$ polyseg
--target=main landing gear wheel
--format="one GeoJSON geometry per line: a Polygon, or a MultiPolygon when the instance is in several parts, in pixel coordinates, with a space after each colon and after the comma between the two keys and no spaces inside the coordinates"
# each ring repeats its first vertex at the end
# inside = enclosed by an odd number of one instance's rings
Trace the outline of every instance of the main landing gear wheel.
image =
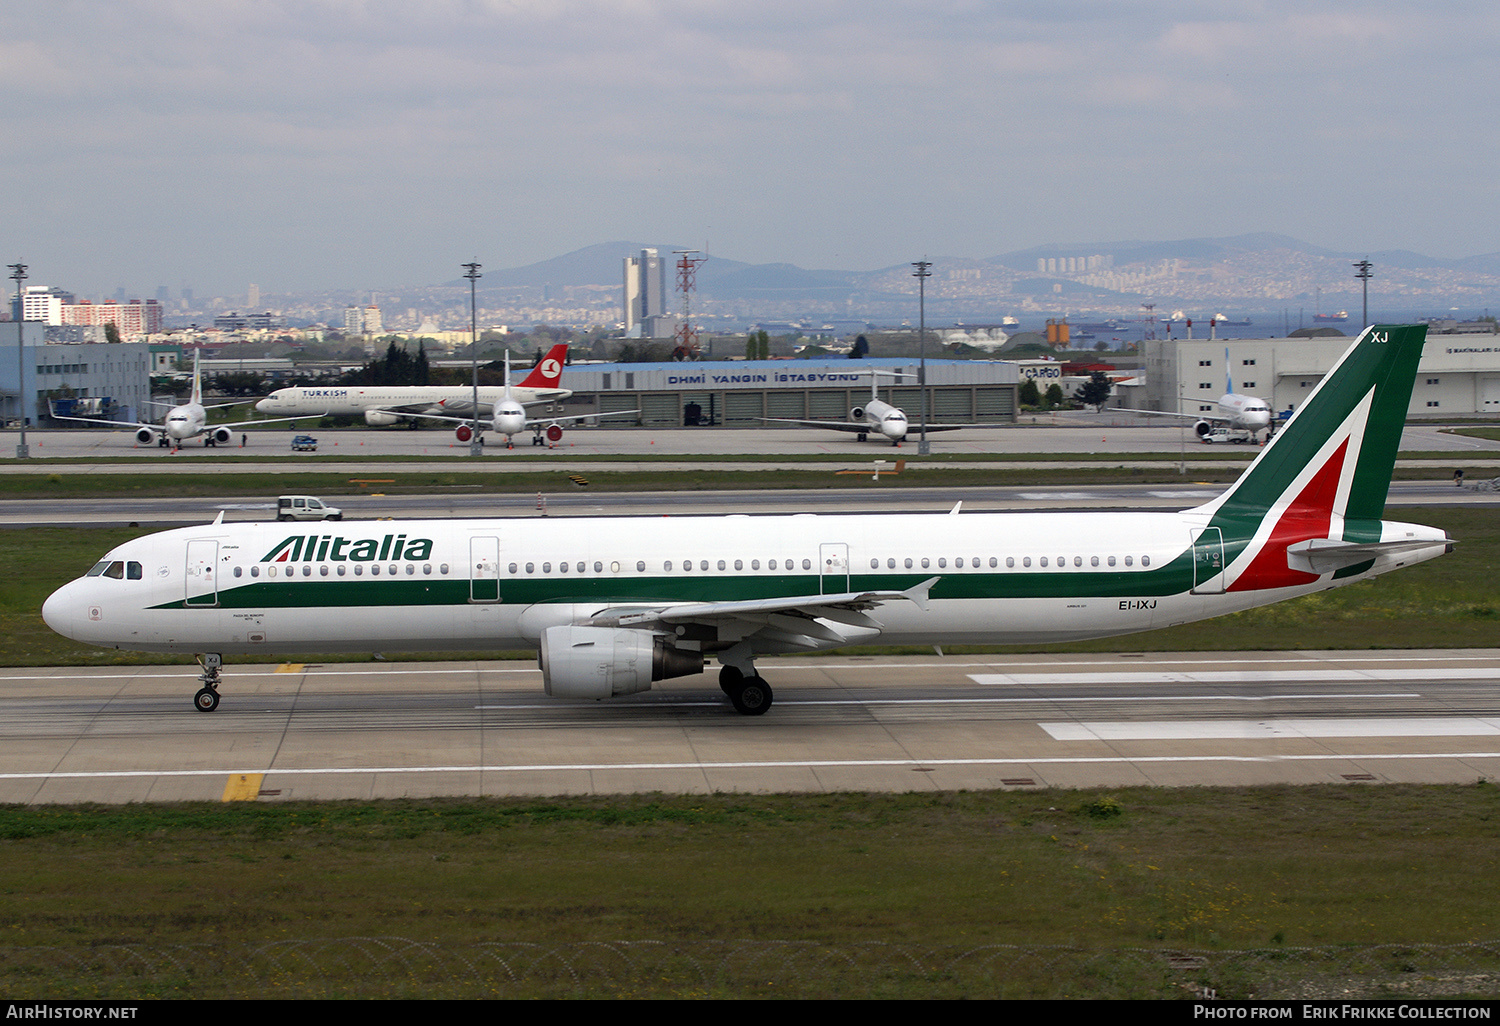
{"type": "Polygon", "coordinates": [[[773,700],[772,690],[765,680],[758,675],[747,676],[735,666],[726,665],[720,670],[719,681],[720,688],[730,699],[736,710],[743,715],[762,715],[771,707],[773,700]]]}
{"type": "Polygon", "coordinates": [[[197,692],[194,698],[195,707],[201,712],[212,712],[218,707],[220,699],[219,693],[211,688],[205,687],[197,692]]]}
{"type": "Polygon", "coordinates": [[[737,685],[728,691],[729,698],[737,711],[744,715],[762,715],[770,708],[773,702],[772,690],[765,680],[759,676],[750,676],[742,679],[737,685]]]}

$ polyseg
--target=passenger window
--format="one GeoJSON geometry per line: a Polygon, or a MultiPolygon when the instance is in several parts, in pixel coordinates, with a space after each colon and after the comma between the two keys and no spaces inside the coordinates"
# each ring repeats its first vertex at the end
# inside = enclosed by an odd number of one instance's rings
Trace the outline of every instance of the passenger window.
{"type": "Polygon", "coordinates": [[[644,559],[637,562],[637,572],[645,572],[646,566],[644,559]]]}
{"type": "Polygon", "coordinates": [[[253,578],[258,578],[260,574],[260,567],[253,565],[250,568],[250,576],[253,578]]]}
{"type": "Polygon", "coordinates": [[[1150,559],[1149,555],[1143,555],[1141,559],[1141,565],[1144,567],[1150,567],[1150,559]]]}
{"type": "Polygon", "coordinates": [[[233,570],[233,575],[237,578],[241,577],[243,572],[241,567],[237,566],[233,570]]]}
{"type": "Polygon", "coordinates": [[[329,566],[326,564],[321,564],[319,568],[319,575],[325,577],[329,575],[329,566]]]}

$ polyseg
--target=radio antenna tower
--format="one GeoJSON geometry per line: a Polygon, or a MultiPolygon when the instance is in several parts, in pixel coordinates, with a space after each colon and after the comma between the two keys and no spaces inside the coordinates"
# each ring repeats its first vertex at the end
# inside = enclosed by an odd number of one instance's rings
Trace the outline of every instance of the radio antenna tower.
{"type": "Polygon", "coordinates": [[[709,258],[694,256],[702,251],[673,251],[680,258],[677,262],[677,289],[682,295],[682,313],[680,322],[674,334],[676,342],[673,354],[675,360],[695,360],[699,357],[698,334],[691,322],[690,309],[690,296],[696,289],[696,269],[709,258]]]}

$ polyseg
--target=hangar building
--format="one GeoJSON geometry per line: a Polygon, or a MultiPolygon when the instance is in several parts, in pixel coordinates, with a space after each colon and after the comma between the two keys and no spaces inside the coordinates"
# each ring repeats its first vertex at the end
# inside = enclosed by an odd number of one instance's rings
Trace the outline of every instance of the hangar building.
{"type": "MultiPolygon", "coordinates": [[[[833,359],[662,363],[577,364],[566,369],[562,384],[574,393],[559,413],[606,413],[639,409],[641,425],[666,428],[686,426],[761,427],[764,418],[847,420],[851,410],[870,399],[870,369],[881,369],[879,397],[905,411],[915,430],[921,407],[918,361],[890,359],[833,359]],[[886,375],[892,372],[905,375],[895,380],[886,375]]],[[[927,360],[928,423],[958,423],[1014,421],[1017,408],[1018,377],[1016,364],[1001,361],[927,360]]],[[[600,426],[633,427],[630,417],[600,421],[600,426]]]]}

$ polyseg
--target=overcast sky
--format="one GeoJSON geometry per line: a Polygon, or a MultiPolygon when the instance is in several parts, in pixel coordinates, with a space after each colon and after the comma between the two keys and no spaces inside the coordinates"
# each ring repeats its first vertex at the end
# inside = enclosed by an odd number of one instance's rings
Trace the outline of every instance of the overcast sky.
{"type": "Polygon", "coordinates": [[[5,203],[0,257],[30,263],[31,282],[149,297],[162,284],[207,295],[309,288],[376,289],[454,279],[470,258],[500,270],[618,239],[688,243],[732,259],[862,271],[931,256],[988,256],[1043,244],[1281,232],[1339,250],[1410,249],[1444,258],[1500,251],[1496,114],[1500,7],[1491,2],[1084,0],[724,0],[54,0],[0,6],[0,185],[5,203]]]}

